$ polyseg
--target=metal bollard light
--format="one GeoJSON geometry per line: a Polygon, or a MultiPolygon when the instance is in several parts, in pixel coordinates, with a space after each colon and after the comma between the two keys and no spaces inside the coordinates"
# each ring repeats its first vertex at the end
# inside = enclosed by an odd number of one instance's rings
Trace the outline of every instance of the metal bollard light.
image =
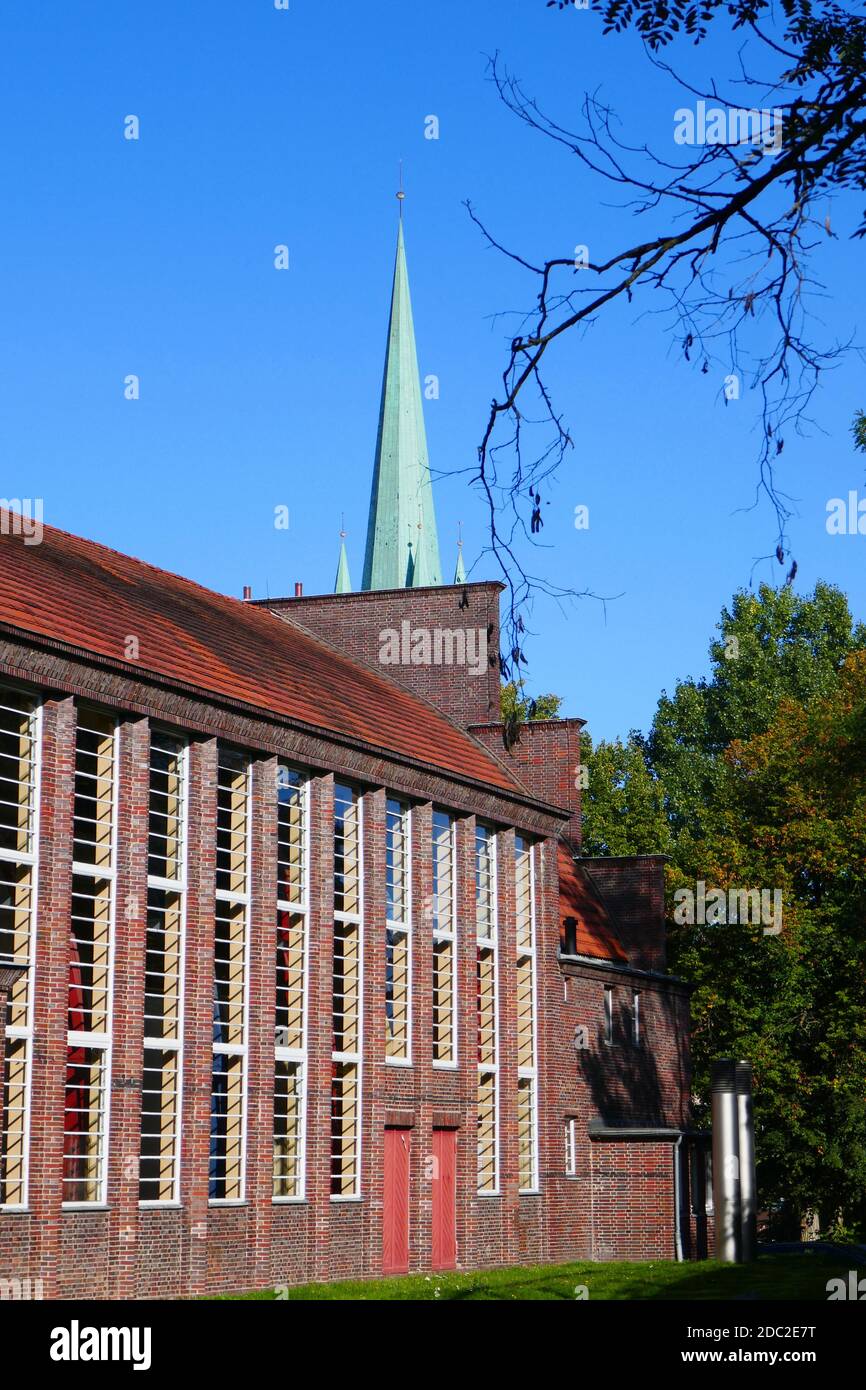
{"type": "Polygon", "coordinates": [[[727,1262],[738,1262],[741,1258],[742,1235],[741,1230],[739,1128],[736,1061],[730,1059],[722,1059],[712,1064],[712,1115],[713,1187],[716,1229],[716,1259],[727,1262]]]}

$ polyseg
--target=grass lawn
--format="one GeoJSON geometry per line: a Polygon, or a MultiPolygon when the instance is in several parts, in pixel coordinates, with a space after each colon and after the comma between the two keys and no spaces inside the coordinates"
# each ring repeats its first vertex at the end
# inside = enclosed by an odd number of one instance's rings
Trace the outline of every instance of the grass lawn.
{"type": "Polygon", "coordinates": [[[398,1278],[297,1286],[228,1296],[232,1299],[307,1301],[311,1300],[434,1301],[576,1300],[578,1286],[585,1286],[590,1300],[719,1300],[732,1299],[827,1300],[826,1282],[833,1276],[847,1277],[848,1267],[826,1254],[763,1255],[754,1265],[725,1265],[713,1261],[689,1263],[653,1262],[574,1263],[565,1265],[501,1269],[461,1274],[419,1274],[398,1278]]]}

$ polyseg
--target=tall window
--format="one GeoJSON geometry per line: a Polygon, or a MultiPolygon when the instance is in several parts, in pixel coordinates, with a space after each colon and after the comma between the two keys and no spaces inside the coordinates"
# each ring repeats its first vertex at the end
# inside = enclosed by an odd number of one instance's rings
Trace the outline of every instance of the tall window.
{"type": "Polygon", "coordinates": [[[564,1124],[565,1154],[565,1171],[567,1176],[572,1177],[576,1176],[576,1121],[574,1117],[566,1117],[564,1124]]]}
{"type": "Polygon", "coordinates": [[[603,993],[603,1009],[604,1031],[603,1035],[605,1043],[612,1044],[613,1040],[613,988],[605,986],[603,993]]]}
{"type": "Polygon", "coordinates": [[[336,784],[334,791],[334,911],[332,1007],[333,1031],[331,1112],[331,1195],[335,1198],[356,1197],[360,1189],[361,1079],[363,959],[363,917],[361,830],[361,799],[355,789],[343,784],[336,784]]]}
{"type": "Polygon", "coordinates": [[[305,1143],[308,958],[307,918],[308,898],[307,807],[308,787],[302,774],[281,764],[278,769],[278,871],[276,929],[276,1004],[273,1197],[277,1200],[298,1200],[304,1196],[304,1157],[305,1143]]]}
{"type": "Polygon", "coordinates": [[[435,1066],[455,1066],[457,1062],[456,966],[456,899],[454,821],[446,812],[434,811],[432,820],[433,930],[433,1062],[435,1066]]]}
{"type": "Polygon", "coordinates": [[[5,1028],[5,1066],[0,1117],[0,1206],[15,1207],[27,1205],[29,1146],[29,1100],[33,1045],[33,1014],[35,946],[35,907],[38,843],[39,709],[34,699],[23,693],[3,688],[0,692],[0,965],[24,966],[26,971],[9,991],[7,1017],[0,1022],[5,1028]]]}
{"type": "Polygon", "coordinates": [[[214,979],[209,1197],[218,1202],[243,1200],[245,1172],[245,1104],[248,1033],[248,971],[250,890],[249,857],[250,805],[250,762],[243,753],[220,746],[218,757],[215,931],[214,938],[214,979]]]}
{"type": "Polygon", "coordinates": [[[69,1203],[105,1202],[113,971],[116,861],[117,720],[83,707],[78,713],[75,765],[70,963],[68,986],[68,1040],[64,1121],[63,1200],[69,1203]]]}
{"type": "Polygon", "coordinates": [[[147,1203],[179,1201],[179,1156],[182,1055],[184,945],[186,878],[186,825],[187,746],[185,740],[155,729],[150,740],[147,914],[139,1199],[147,1203]]]}
{"type": "Polygon", "coordinates": [[[410,929],[411,907],[411,836],[409,807],[396,799],[388,798],[386,805],[386,1020],[385,1055],[388,1062],[407,1062],[411,1060],[411,940],[410,929]]]}
{"type": "Polygon", "coordinates": [[[538,1186],[537,1133],[538,1097],[536,995],[536,941],[534,852],[532,844],[520,835],[515,835],[516,915],[516,986],[518,1093],[518,1143],[519,1185],[522,1190],[535,1190],[538,1186]]]}
{"type": "Polygon", "coordinates": [[[475,852],[477,966],[478,1112],[478,1190],[484,1194],[498,1191],[498,1035],[496,835],[490,827],[478,823],[476,827],[475,852]]]}

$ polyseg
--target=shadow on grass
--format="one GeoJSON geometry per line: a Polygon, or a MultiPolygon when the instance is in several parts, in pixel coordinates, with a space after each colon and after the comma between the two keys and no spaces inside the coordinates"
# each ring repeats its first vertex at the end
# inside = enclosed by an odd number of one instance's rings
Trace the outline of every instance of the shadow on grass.
{"type": "Polygon", "coordinates": [[[828,1279],[848,1273],[838,1258],[826,1255],[763,1256],[753,1265],[721,1265],[711,1261],[681,1265],[659,1262],[576,1263],[560,1266],[500,1269],[462,1274],[457,1273],[293,1287],[278,1296],[274,1290],[228,1296],[234,1298],[298,1301],[584,1301],[584,1288],[590,1301],[730,1301],[756,1299],[778,1301],[826,1301],[828,1279]]]}

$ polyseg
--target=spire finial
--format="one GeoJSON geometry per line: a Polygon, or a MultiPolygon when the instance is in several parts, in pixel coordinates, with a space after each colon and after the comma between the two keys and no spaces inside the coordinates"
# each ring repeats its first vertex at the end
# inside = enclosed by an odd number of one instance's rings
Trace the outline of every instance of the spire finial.
{"type": "Polygon", "coordinates": [[[463,555],[462,522],[458,522],[458,553],[455,573],[454,584],[466,582],[466,573],[463,555]]]}
{"type": "Polygon", "coordinates": [[[396,195],[399,203],[399,213],[401,221],[403,216],[403,204],[406,195],[403,186],[403,160],[399,160],[399,189],[396,195]]]}
{"type": "Polygon", "coordinates": [[[344,527],[344,515],[341,513],[340,547],[339,558],[334,591],[336,593],[346,593],[351,592],[351,582],[345,544],[346,533],[344,527]]]}

